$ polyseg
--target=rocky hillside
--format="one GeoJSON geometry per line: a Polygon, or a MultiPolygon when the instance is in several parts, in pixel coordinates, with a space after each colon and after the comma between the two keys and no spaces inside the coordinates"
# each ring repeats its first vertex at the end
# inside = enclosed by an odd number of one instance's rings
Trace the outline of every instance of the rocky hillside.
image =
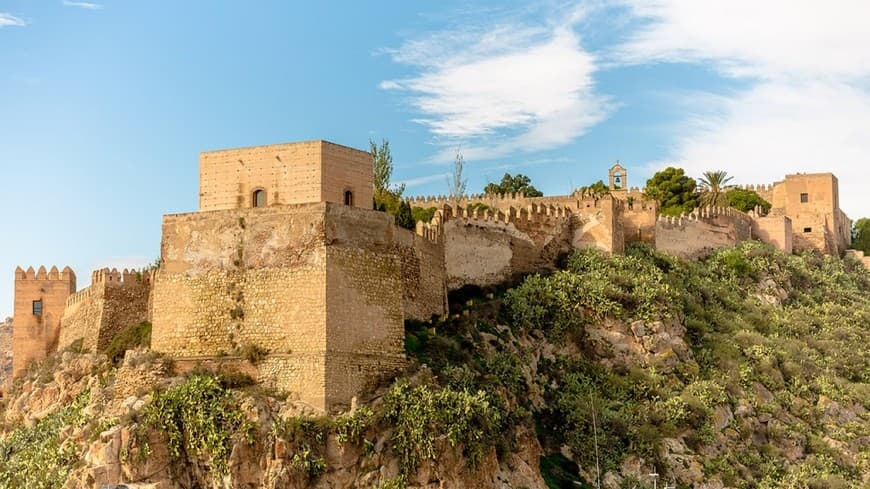
{"type": "Polygon", "coordinates": [[[3,321],[0,321],[0,386],[6,386],[11,379],[12,369],[12,318],[7,318],[3,321]]]}
{"type": "Polygon", "coordinates": [[[312,415],[285,394],[250,384],[250,379],[233,372],[197,371],[178,376],[170,362],[144,349],[131,350],[114,362],[103,356],[67,350],[34,367],[9,395],[0,447],[0,487],[70,488],[113,487],[280,487],[464,487],[499,488],[592,487],[639,488],[654,486],[648,474],[659,473],[658,487],[745,488],[869,487],[870,483],[870,355],[870,274],[858,264],[811,255],[787,256],[751,242],[738,248],[722,250],[700,263],[688,263],[638,246],[621,256],[607,257],[590,250],[574,253],[563,270],[546,277],[533,276],[512,288],[455,294],[449,316],[407,325],[406,348],[411,361],[408,370],[373,387],[350,412],[326,417],[312,415]]]}

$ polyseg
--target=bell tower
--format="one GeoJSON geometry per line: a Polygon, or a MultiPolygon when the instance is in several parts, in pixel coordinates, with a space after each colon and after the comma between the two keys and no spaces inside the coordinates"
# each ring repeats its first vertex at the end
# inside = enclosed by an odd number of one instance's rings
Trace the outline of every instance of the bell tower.
{"type": "Polygon", "coordinates": [[[628,189],[627,180],[627,172],[625,168],[621,166],[618,160],[617,160],[615,165],[609,169],[609,191],[620,190],[624,191],[628,189]]]}

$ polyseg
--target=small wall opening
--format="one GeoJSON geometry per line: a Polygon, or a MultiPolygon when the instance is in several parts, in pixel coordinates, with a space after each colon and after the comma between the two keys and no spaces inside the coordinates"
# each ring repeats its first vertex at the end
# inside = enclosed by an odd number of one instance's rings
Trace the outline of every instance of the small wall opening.
{"type": "Polygon", "coordinates": [[[33,315],[40,316],[43,314],[43,303],[41,299],[40,300],[36,300],[32,301],[32,311],[33,315]]]}
{"type": "Polygon", "coordinates": [[[350,206],[354,205],[353,204],[353,197],[354,199],[353,192],[350,190],[345,190],[344,195],[344,204],[350,206]]]}
{"type": "Polygon", "coordinates": [[[804,229],[803,227],[803,232],[806,233],[810,233],[812,232],[812,228],[810,227],[805,227],[804,229]]]}
{"type": "Polygon", "coordinates": [[[808,193],[801,193],[800,195],[800,199],[801,203],[807,203],[808,201],[808,193]]]}
{"type": "Polygon", "coordinates": [[[252,207],[256,208],[258,207],[262,207],[266,206],[267,202],[267,195],[265,189],[258,189],[253,192],[252,197],[252,207]]]}

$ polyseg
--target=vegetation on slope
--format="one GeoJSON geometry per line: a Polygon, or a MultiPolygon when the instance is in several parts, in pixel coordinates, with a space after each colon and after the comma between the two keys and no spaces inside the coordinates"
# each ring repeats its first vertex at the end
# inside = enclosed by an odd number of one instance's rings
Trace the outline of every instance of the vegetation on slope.
{"type": "MultiPolygon", "coordinates": [[[[746,243],[736,248],[720,250],[702,263],[685,262],[641,246],[632,246],[624,256],[607,257],[594,250],[580,250],[570,258],[567,269],[546,277],[534,276],[503,294],[503,306],[482,308],[439,325],[435,336],[425,324],[409,332],[408,348],[449,385],[458,382],[484,389],[502,398],[505,418],[533,420],[545,449],[555,455],[567,446],[590,483],[596,466],[595,439],[597,433],[601,473],[618,472],[628,458],[638,457],[669,479],[682,477],[667,460],[672,440],[678,440],[702,462],[703,480],[716,479],[731,487],[861,487],[861,475],[870,472],[870,418],[866,409],[870,408],[870,348],[866,343],[870,314],[870,276],[858,263],[809,254],[789,257],[759,243],[746,243]],[[692,358],[660,365],[659,357],[645,363],[614,362],[611,355],[591,351],[587,330],[605,320],[674,322],[684,324],[692,358]],[[523,336],[544,344],[561,345],[553,354],[541,354],[534,341],[522,342],[523,336]],[[492,334],[500,339],[492,349],[486,339],[492,334]],[[509,340],[515,342],[509,353],[503,352],[509,340]]],[[[626,485],[639,483],[625,478],[626,485]]]]}

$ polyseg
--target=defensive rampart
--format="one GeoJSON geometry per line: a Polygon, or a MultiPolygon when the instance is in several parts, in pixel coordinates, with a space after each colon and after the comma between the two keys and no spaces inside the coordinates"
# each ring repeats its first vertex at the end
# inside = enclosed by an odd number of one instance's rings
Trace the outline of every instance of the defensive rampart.
{"type": "Polygon", "coordinates": [[[656,225],[656,249],[665,252],[685,258],[694,259],[705,255],[718,248],[735,245],[740,242],[750,239],[751,235],[752,218],[746,214],[731,208],[722,208],[714,207],[697,209],[690,214],[678,217],[660,216],[656,225]]]}
{"type": "Polygon", "coordinates": [[[104,268],[93,272],[90,286],[71,295],[66,299],[64,313],[61,322],[61,333],[58,347],[62,349],[78,340],[82,340],[82,347],[90,352],[104,351],[118,332],[129,326],[138,324],[149,319],[149,300],[152,271],[120,270],[104,268]]]}

